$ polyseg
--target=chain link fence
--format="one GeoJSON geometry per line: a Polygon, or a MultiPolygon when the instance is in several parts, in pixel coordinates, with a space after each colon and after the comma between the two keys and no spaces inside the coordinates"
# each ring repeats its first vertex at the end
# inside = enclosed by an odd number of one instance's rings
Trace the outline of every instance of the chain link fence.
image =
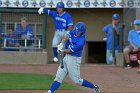
{"type": "Polygon", "coordinates": [[[39,15],[35,13],[31,13],[27,12],[23,13],[19,12],[9,12],[4,13],[1,13],[2,23],[0,30],[1,36],[1,49],[5,51],[38,51],[42,50],[42,16],[39,15]]]}

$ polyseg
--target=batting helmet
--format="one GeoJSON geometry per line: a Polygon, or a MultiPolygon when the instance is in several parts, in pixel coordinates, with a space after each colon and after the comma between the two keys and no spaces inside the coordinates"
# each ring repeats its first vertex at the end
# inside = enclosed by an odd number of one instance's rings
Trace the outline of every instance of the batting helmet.
{"type": "Polygon", "coordinates": [[[58,2],[56,6],[56,8],[64,8],[64,3],[62,2],[58,2]]]}
{"type": "Polygon", "coordinates": [[[112,19],[116,20],[120,19],[120,15],[117,13],[116,13],[112,15],[112,19]]]}
{"type": "Polygon", "coordinates": [[[74,28],[74,32],[75,34],[79,34],[84,35],[86,31],[86,24],[83,22],[80,22],[76,23],[76,24],[74,28]]]}

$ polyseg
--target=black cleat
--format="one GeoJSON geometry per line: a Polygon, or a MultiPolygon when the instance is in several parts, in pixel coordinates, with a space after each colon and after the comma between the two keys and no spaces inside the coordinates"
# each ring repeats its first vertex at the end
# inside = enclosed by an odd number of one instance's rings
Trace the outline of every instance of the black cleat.
{"type": "Polygon", "coordinates": [[[101,92],[100,88],[96,85],[95,89],[94,87],[93,89],[95,93],[101,93],[101,92]]]}

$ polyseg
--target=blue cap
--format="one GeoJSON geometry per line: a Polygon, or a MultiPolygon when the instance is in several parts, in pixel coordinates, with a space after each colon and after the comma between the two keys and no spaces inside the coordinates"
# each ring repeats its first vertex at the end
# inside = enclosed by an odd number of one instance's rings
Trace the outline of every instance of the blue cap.
{"type": "Polygon", "coordinates": [[[56,8],[64,8],[64,3],[62,2],[58,2],[56,6],[56,8]]]}
{"type": "Polygon", "coordinates": [[[112,15],[112,19],[116,20],[120,19],[120,15],[117,13],[116,13],[112,15]]]}
{"type": "Polygon", "coordinates": [[[140,25],[140,20],[139,19],[135,19],[137,20],[134,20],[134,24],[136,25],[140,25]]]}
{"type": "Polygon", "coordinates": [[[76,24],[74,28],[75,34],[79,34],[84,35],[86,31],[86,24],[83,22],[80,22],[76,23],[76,24]]]}

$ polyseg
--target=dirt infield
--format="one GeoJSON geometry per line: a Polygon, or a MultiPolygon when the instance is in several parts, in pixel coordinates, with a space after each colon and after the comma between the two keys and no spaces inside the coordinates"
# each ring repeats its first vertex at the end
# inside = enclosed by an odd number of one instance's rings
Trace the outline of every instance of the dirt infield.
{"type": "MultiPolygon", "coordinates": [[[[126,69],[119,67],[112,66],[98,65],[88,64],[85,64],[81,65],[81,77],[95,83],[96,84],[100,85],[100,86],[102,89],[103,93],[140,93],[140,74],[137,74],[136,72],[136,68],[130,69],[126,69]]],[[[58,65],[59,64],[51,64],[47,65],[0,65],[0,72],[20,72],[37,73],[46,73],[50,74],[55,75],[58,65]]],[[[2,91],[1,89],[0,93],[42,93],[45,91],[43,90],[8,90],[2,91]]],[[[92,93],[94,92],[90,89],[82,87],[81,86],[79,91],[71,91],[59,90],[54,93],[92,93]]],[[[66,81],[71,83],[71,81],[67,76],[65,79],[66,81]]]]}

